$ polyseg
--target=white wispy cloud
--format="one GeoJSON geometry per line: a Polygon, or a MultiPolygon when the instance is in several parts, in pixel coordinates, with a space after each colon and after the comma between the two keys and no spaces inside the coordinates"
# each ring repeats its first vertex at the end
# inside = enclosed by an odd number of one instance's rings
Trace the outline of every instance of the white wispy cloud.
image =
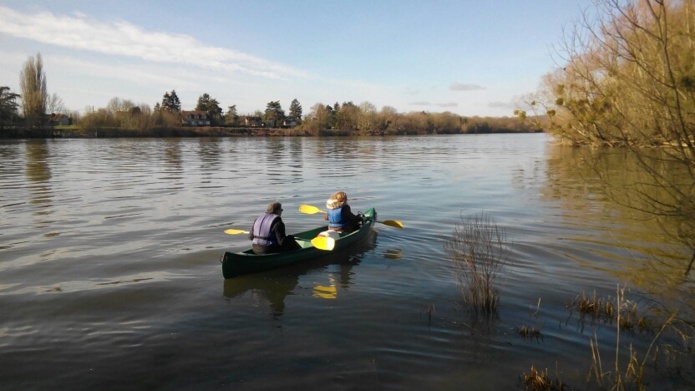
{"type": "Polygon", "coordinates": [[[467,83],[465,83],[454,82],[449,85],[449,89],[453,91],[464,91],[483,90],[486,88],[484,87],[479,85],[467,83]]]}
{"type": "Polygon", "coordinates": [[[165,32],[148,31],[125,21],[111,22],[91,19],[83,14],[75,14],[71,16],[58,15],[48,12],[30,13],[22,13],[0,5],[0,33],[65,48],[94,52],[103,54],[135,58],[157,63],[186,64],[200,68],[231,72],[239,72],[258,77],[274,79],[299,78],[311,78],[312,76],[300,70],[230,49],[207,45],[188,35],[165,32]]]}
{"type": "Polygon", "coordinates": [[[494,108],[513,109],[517,106],[517,104],[511,101],[493,101],[488,103],[488,107],[494,108]]]}

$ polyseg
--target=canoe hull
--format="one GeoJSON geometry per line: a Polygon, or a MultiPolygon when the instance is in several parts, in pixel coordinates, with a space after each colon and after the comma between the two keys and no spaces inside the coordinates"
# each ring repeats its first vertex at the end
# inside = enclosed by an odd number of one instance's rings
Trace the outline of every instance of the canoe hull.
{"type": "MultiPolygon", "coordinates": [[[[295,264],[328,255],[330,252],[317,249],[309,242],[321,232],[327,230],[327,226],[322,226],[310,230],[294,234],[295,238],[302,248],[294,251],[266,254],[255,254],[251,249],[241,252],[226,252],[221,260],[224,279],[232,278],[241,275],[260,272],[274,269],[295,264]]],[[[360,243],[368,237],[377,218],[376,212],[373,208],[364,212],[364,223],[360,229],[348,234],[341,234],[340,238],[336,240],[333,252],[343,250],[360,243]]]]}

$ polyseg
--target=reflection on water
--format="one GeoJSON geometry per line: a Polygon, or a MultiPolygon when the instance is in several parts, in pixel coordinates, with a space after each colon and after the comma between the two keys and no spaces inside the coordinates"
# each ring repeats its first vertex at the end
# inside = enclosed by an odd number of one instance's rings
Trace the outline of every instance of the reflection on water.
{"type": "Polygon", "coordinates": [[[33,215],[40,217],[35,228],[41,229],[51,222],[45,218],[53,213],[52,206],[53,198],[53,189],[50,182],[51,178],[51,172],[48,160],[49,156],[48,146],[45,140],[34,140],[26,145],[26,168],[25,170],[27,181],[33,184],[28,188],[31,193],[30,204],[34,206],[36,210],[33,215]]]}
{"type": "Polygon", "coordinates": [[[37,140],[31,142],[26,145],[26,152],[27,156],[26,161],[26,171],[27,179],[34,182],[44,183],[51,179],[50,169],[48,165],[48,147],[45,140],[37,140]]]}
{"type": "Polygon", "coordinates": [[[173,172],[182,173],[182,155],[181,150],[180,143],[179,139],[170,139],[166,141],[163,149],[164,155],[164,162],[171,168],[173,172]]]}
{"type": "Polygon", "coordinates": [[[199,146],[198,152],[200,156],[201,166],[201,171],[205,172],[212,171],[219,169],[221,161],[220,159],[222,152],[222,140],[218,138],[201,138],[198,140],[199,146]]]}
{"type": "Polygon", "coordinates": [[[302,263],[267,272],[251,274],[224,280],[223,295],[228,299],[250,292],[268,302],[271,317],[276,320],[281,318],[285,309],[285,298],[293,293],[298,285],[300,276],[306,274],[313,269],[326,268],[332,265],[338,268],[332,268],[323,285],[316,284],[313,289],[314,296],[326,299],[335,299],[338,294],[338,289],[348,289],[353,275],[353,268],[360,263],[365,253],[376,246],[377,232],[372,232],[364,243],[349,249],[332,252],[317,259],[313,259],[302,263]]]}
{"type": "Polygon", "coordinates": [[[269,303],[271,317],[277,319],[283,316],[285,305],[285,299],[298,285],[298,275],[284,275],[264,276],[251,275],[241,276],[237,278],[224,280],[223,294],[228,300],[251,291],[254,296],[258,295],[269,303]]]}
{"type": "MultiPolygon", "coordinates": [[[[663,232],[675,232],[677,222],[664,217],[656,219],[654,215],[643,211],[645,200],[662,200],[668,197],[654,181],[653,177],[644,171],[634,156],[622,150],[606,149],[574,148],[551,144],[548,149],[547,182],[543,190],[543,199],[558,203],[557,209],[561,212],[568,225],[574,225],[569,238],[572,242],[585,247],[593,247],[597,258],[609,262],[593,263],[586,259],[577,259],[586,266],[608,271],[636,286],[648,291],[659,291],[688,288],[684,274],[690,256],[689,252],[669,235],[663,232]],[[641,184],[638,190],[635,184],[641,184]],[[619,251],[613,251],[617,245],[619,251]]],[[[665,171],[677,174],[676,168],[662,167],[665,171]]]]}
{"type": "MultiPolygon", "coordinates": [[[[558,369],[569,384],[582,389],[590,359],[588,338],[598,334],[601,349],[615,349],[615,327],[604,322],[586,323],[568,315],[567,304],[582,292],[613,295],[617,285],[628,287],[635,301],[667,305],[693,301],[693,277],[683,277],[675,249],[659,233],[657,223],[619,204],[599,181],[607,178],[618,188],[629,178],[630,158],[609,153],[548,145],[545,134],[351,138],[296,138],[0,140],[0,276],[0,384],[9,389],[124,389],[133,387],[171,389],[282,389],[289,385],[311,389],[438,389],[514,389],[520,374],[532,366],[558,369]],[[247,229],[269,201],[282,201],[288,232],[299,232],[323,223],[322,216],[298,213],[299,204],[323,205],[329,194],[345,190],[355,211],[376,207],[381,218],[404,221],[404,230],[377,223],[372,241],[349,252],[274,271],[223,281],[218,260],[223,251],[241,251],[251,244],[244,235],[224,235],[225,228],[247,229]],[[511,257],[500,278],[500,311],[494,319],[474,319],[463,309],[453,267],[442,246],[462,216],[484,211],[506,231],[511,257]],[[525,325],[541,329],[542,339],[523,339],[516,330],[525,325]],[[599,162],[611,176],[597,175],[586,162],[599,162]]],[[[636,333],[629,338],[635,348],[644,348],[646,338],[636,333]]],[[[650,384],[670,384],[667,376],[655,376],[650,384]]]]}
{"type": "Polygon", "coordinates": [[[402,257],[402,250],[400,249],[388,249],[383,252],[383,256],[386,258],[391,259],[401,259],[402,257]]]}

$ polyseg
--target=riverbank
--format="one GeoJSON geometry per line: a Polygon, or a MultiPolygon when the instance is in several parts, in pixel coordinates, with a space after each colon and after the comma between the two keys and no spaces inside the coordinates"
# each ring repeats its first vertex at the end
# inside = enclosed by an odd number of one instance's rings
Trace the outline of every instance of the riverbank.
{"type": "MultiPolygon", "coordinates": [[[[0,139],[51,138],[120,138],[143,137],[274,137],[278,136],[287,137],[328,136],[356,136],[416,135],[421,133],[392,133],[377,131],[356,133],[344,130],[325,130],[318,132],[312,132],[302,128],[270,128],[248,127],[196,127],[158,128],[143,130],[116,128],[103,128],[85,131],[73,126],[37,129],[0,129],[0,139]]],[[[543,133],[537,129],[521,131],[516,129],[490,129],[484,132],[469,132],[456,134],[473,134],[486,133],[493,134],[516,133],[543,133]]]]}
{"type": "Polygon", "coordinates": [[[157,128],[146,130],[115,128],[102,128],[86,131],[73,127],[53,127],[55,128],[31,129],[3,129],[0,133],[0,138],[10,139],[21,138],[119,138],[142,137],[219,137],[254,136],[258,137],[267,136],[310,136],[310,133],[299,129],[269,128],[209,127],[157,128]]]}

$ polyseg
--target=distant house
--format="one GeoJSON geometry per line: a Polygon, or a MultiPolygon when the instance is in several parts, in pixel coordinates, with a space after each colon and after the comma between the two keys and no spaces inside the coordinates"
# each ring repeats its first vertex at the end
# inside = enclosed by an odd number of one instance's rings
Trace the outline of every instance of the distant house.
{"type": "Polygon", "coordinates": [[[244,125],[242,126],[253,127],[259,127],[263,126],[262,118],[261,117],[253,116],[242,116],[239,118],[239,122],[244,125]]]}
{"type": "Polygon", "coordinates": [[[288,128],[292,128],[297,126],[298,124],[298,122],[296,120],[292,119],[287,119],[283,120],[283,127],[288,128]]]}
{"type": "Polygon", "coordinates": [[[206,111],[181,111],[182,119],[182,126],[210,126],[210,120],[206,111]]]}
{"type": "Polygon", "coordinates": [[[51,114],[49,117],[49,123],[53,126],[66,126],[71,124],[71,119],[67,116],[63,114],[51,114]]]}

